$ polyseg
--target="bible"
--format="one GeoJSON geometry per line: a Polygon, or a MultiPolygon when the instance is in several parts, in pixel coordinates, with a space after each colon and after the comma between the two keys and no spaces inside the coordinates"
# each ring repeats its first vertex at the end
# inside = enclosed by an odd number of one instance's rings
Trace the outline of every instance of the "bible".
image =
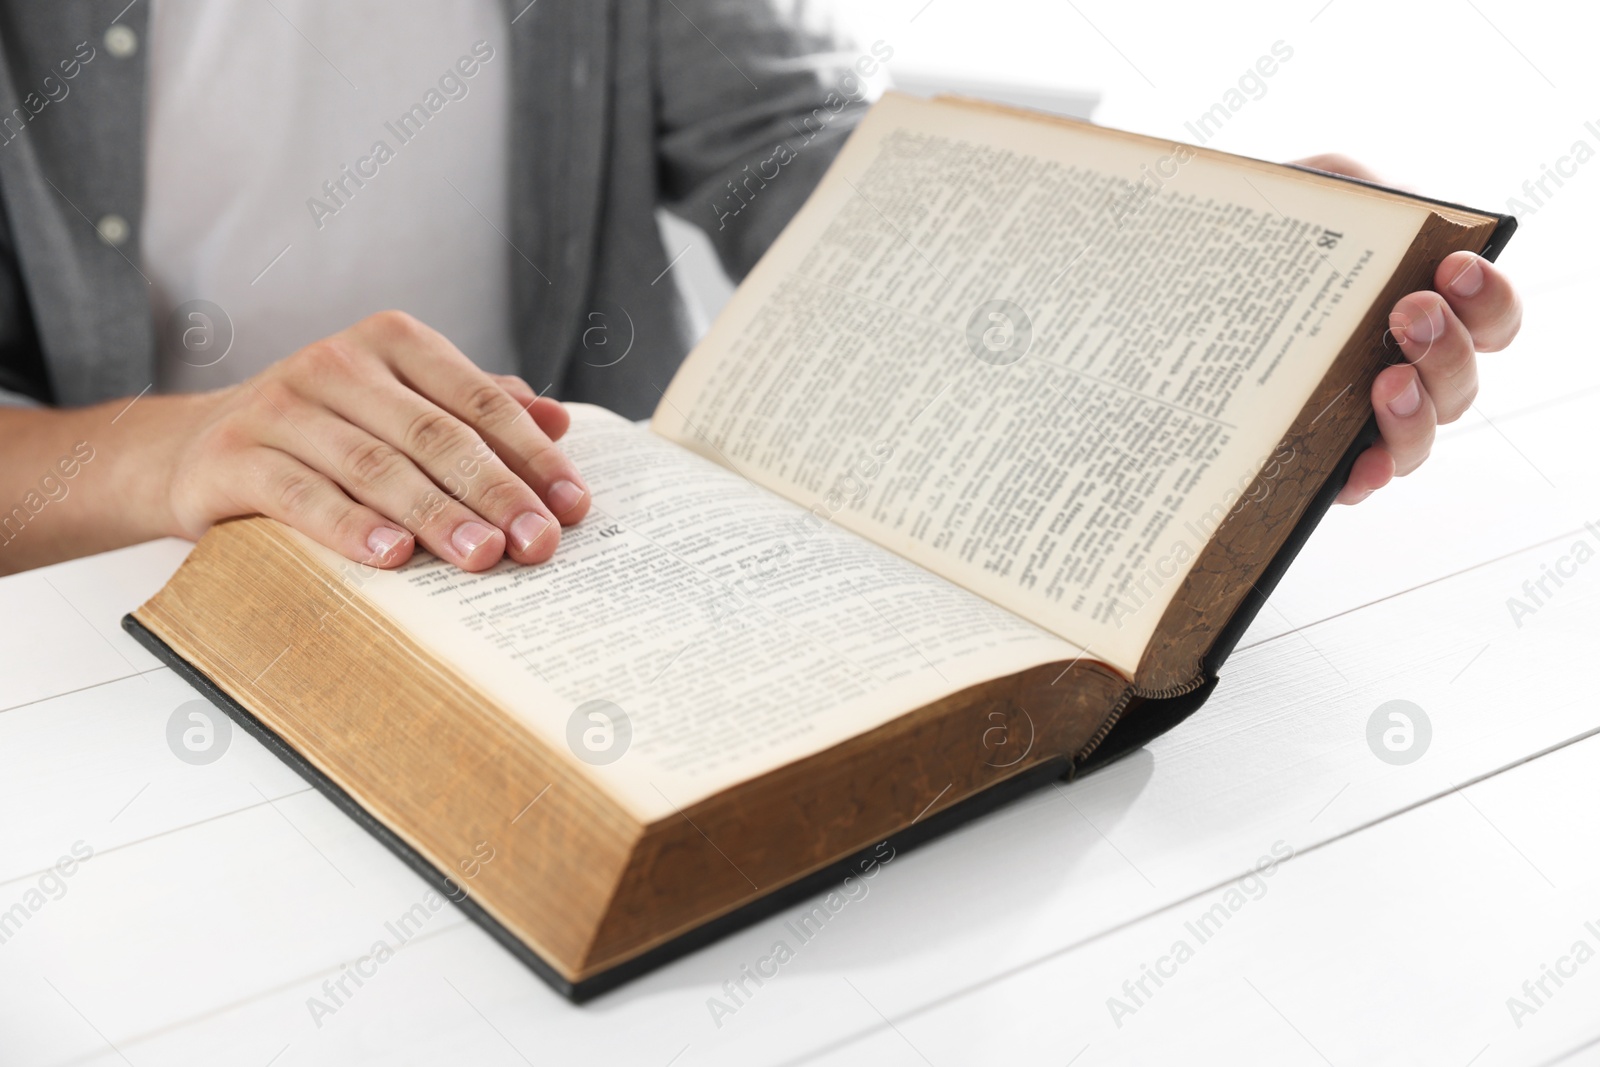
{"type": "MultiPolygon", "coordinates": [[[[463,573],[423,552],[391,572],[361,566],[263,517],[227,521],[207,532],[165,587],[124,621],[130,632],[324,792],[565,996],[588,998],[1059,776],[1082,774],[1141,745],[1194,711],[1215,687],[1223,661],[1376,432],[1368,397],[1375,374],[1397,357],[1387,313],[1402,293],[1429,288],[1440,260],[1455,250],[1497,255],[1515,220],[1330,175],[963,99],[888,94],[868,112],[824,177],[671,380],[648,427],[578,404],[563,446],[587,479],[594,503],[548,563],[463,573]]],[[[778,161],[746,186],[786,180],[778,161]]]]}

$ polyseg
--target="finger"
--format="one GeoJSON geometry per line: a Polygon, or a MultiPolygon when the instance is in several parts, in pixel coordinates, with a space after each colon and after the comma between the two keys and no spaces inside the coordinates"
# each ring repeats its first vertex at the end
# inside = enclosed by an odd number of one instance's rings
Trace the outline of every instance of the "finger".
{"type": "Polygon", "coordinates": [[[570,416],[564,405],[552,398],[538,395],[524,379],[511,375],[492,375],[515,401],[534,418],[535,422],[551,441],[558,441],[570,426],[570,416]]]}
{"type": "MultiPolygon", "coordinates": [[[[538,402],[526,409],[490,383],[478,381],[475,373],[457,375],[451,367],[428,392],[433,400],[483,437],[506,467],[533,489],[550,512],[566,525],[577,522],[588,512],[589,493],[574,464],[563,453],[533,415],[534,410],[548,417],[550,406],[538,402]]],[[[558,417],[566,423],[566,414],[563,410],[558,417]]]]}
{"type": "Polygon", "coordinates": [[[1298,161],[1300,165],[1328,172],[1357,178],[1366,181],[1382,184],[1382,180],[1379,176],[1364,165],[1348,156],[1336,153],[1324,153],[1304,158],[1298,161]]]}
{"type": "Polygon", "coordinates": [[[1435,407],[1415,368],[1407,365],[1390,366],[1379,374],[1372,388],[1372,401],[1382,438],[1382,447],[1393,457],[1395,477],[1405,476],[1421,465],[1431,451],[1436,429],[1435,407]]]}
{"type": "Polygon", "coordinates": [[[541,397],[528,409],[538,426],[552,442],[558,441],[567,433],[571,423],[570,414],[565,405],[551,397],[541,397]]]}
{"type": "Polygon", "coordinates": [[[507,538],[497,524],[451,496],[401,451],[321,404],[280,397],[275,406],[281,418],[265,430],[271,444],[333,480],[343,491],[412,533],[429,552],[468,571],[479,571],[495,565],[506,550],[507,538]]]}
{"type": "Polygon", "coordinates": [[[1336,501],[1345,504],[1358,503],[1398,475],[1409,473],[1426,459],[1434,438],[1434,425],[1431,401],[1421,386],[1418,370],[1405,364],[1384,369],[1374,383],[1371,396],[1383,441],[1359,455],[1336,501]]]}
{"type": "Polygon", "coordinates": [[[1505,275],[1481,256],[1463,250],[1446,257],[1435,273],[1435,287],[1445,297],[1456,314],[1469,331],[1477,350],[1487,352],[1498,351],[1508,346],[1519,331],[1522,319],[1521,299],[1505,275]]]}
{"type": "Polygon", "coordinates": [[[1381,444],[1366,450],[1357,459],[1344,486],[1336,498],[1338,504],[1355,504],[1365,499],[1373,492],[1383,487],[1394,477],[1394,458],[1381,444]]]}
{"type": "Polygon", "coordinates": [[[523,479],[563,524],[578,522],[588,510],[589,494],[574,465],[521,406],[515,403],[498,383],[474,365],[444,337],[408,316],[387,313],[364,320],[362,327],[375,334],[380,349],[388,352],[400,379],[479,434],[513,472],[523,479]]]}
{"type": "MultiPolygon", "coordinates": [[[[364,401],[358,408],[342,395],[329,404],[336,413],[405,456],[452,505],[458,505],[496,529],[494,559],[504,550],[520,563],[538,563],[550,558],[560,541],[559,523],[529,484],[508,468],[485,439],[456,417],[392,377],[379,375],[364,387],[364,401]]],[[[469,547],[482,530],[454,531],[452,535],[462,547],[469,547]]],[[[452,506],[441,507],[432,499],[428,510],[451,519],[460,518],[452,506]]]]}
{"type": "Polygon", "coordinates": [[[262,514],[287,524],[351,560],[371,566],[387,568],[400,565],[411,557],[415,543],[411,535],[372,510],[352,500],[328,478],[289,454],[273,448],[262,448],[248,476],[253,506],[262,514]]]}
{"type": "Polygon", "coordinates": [[[1434,401],[1438,423],[1449,424],[1459,418],[1470,406],[1478,391],[1478,374],[1473,341],[1467,329],[1443,298],[1431,291],[1406,294],[1398,301],[1390,317],[1390,335],[1397,340],[1403,355],[1421,374],[1422,386],[1434,401]]]}
{"type": "Polygon", "coordinates": [[[490,374],[516,402],[526,408],[532,405],[538,394],[524,378],[514,375],[490,374]]]}

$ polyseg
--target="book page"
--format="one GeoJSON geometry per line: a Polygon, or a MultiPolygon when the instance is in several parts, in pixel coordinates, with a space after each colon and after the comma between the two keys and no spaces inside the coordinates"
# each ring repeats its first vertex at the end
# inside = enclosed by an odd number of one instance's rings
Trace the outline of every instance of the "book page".
{"type": "Polygon", "coordinates": [[[532,567],[505,561],[481,574],[468,574],[424,552],[394,572],[357,567],[298,534],[297,539],[362,596],[644,818],[662,817],[735,783],[830,746],[961,689],[1044,663],[1079,658],[1082,650],[787,501],[601,408],[572,404],[573,425],[561,444],[592,488],[592,513],[568,530],[554,559],[532,567]]]}
{"type": "Polygon", "coordinates": [[[1129,676],[1193,559],[1264,466],[1295,462],[1276,452],[1285,433],[1399,263],[1428,213],[1426,207],[1216,153],[969,104],[931,102],[890,94],[866,117],[819,188],[743,285],[664,395],[651,428],[798,502],[816,499],[855,457],[883,452],[883,469],[860,493],[838,501],[833,520],[1087,649],[1129,676]]]}

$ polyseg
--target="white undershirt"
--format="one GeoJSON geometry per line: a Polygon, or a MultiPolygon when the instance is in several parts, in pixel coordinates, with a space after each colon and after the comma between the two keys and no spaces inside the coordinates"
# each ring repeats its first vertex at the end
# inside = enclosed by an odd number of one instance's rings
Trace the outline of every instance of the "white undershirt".
{"type": "Polygon", "coordinates": [[[403,17],[392,0],[250,0],[154,0],[147,38],[149,81],[142,250],[158,337],[168,337],[158,357],[158,387],[165,392],[208,389],[240,381],[299,348],[381,309],[402,308],[440,331],[485,369],[509,373],[516,364],[510,332],[507,159],[510,64],[504,13],[498,0],[406,5],[403,17]],[[181,304],[186,326],[207,324],[186,314],[196,299],[222,307],[233,328],[231,349],[213,364],[226,324],[214,323],[211,346],[195,331],[187,351],[170,325],[181,304]],[[418,104],[427,117],[400,121],[418,104]]]}

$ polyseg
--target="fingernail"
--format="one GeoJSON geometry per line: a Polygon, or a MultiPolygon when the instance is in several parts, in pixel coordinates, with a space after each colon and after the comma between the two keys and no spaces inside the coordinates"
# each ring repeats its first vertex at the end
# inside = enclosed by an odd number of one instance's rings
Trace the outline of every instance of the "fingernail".
{"type": "Polygon", "coordinates": [[[512,523],[509,531],[514,547],[519,551],[527,551],[539,538],[550,525],[550,520],[543,515],[533,512],[526,512],[516,518],[512,523]]]}
{"type": "Polygon", "coordinates": [[[1389,319],[1389,331],[1397,343],[1403,341],[1409,337],[1410,318],[1398,312],[1391,312],[1389,319]]]}
{"type": "Polygon", "coordinates": [[[1405,327],[1405,332],[1408,339],[1416,343],[1423,344],[1430,343],[1443,333],[1443,317],[1439,304],[1433,304],[1422,316],[1409,320],[1405,327]]]}
{"type": "Polygon", "coordinates": [[[1414,377],[1403,392],[1386,404],[1393,415],[1400,417],[1408,417],[1415,413],[1421,404],[1421,395],[1417,381],[1414,377]]]}
{"type": "Polygon", "coordinates": [[[562,480],[553,484],[546,495],[546,503],[557,516],[563,516],[570,512],[580,504],[586,495],[586,491],[572,481],[562,480]]]}
{"type": "Polygon", "coordinates": [[[1471,297],[1480,291],[1486,279],[1479,259],[1474,255],[1450,282],[1449,289],[1456,295],[1463,297],[1471,297]]]}
{"type": "Polygon", "coordinates": [[[367,540],[367,546],[375,560],[383,560],[398,546],[406,540],[407,535],[392,528],[381,526],[372,531],[367,540]]]}
{"type": "Polygon", "coordinates": [[[453,546],[462,557],[469,557],[479,548],[493,537],[495,531],[489,527],[474,521],[467,521],[459,525],[451,535],[451,542],[453,546]]]}

